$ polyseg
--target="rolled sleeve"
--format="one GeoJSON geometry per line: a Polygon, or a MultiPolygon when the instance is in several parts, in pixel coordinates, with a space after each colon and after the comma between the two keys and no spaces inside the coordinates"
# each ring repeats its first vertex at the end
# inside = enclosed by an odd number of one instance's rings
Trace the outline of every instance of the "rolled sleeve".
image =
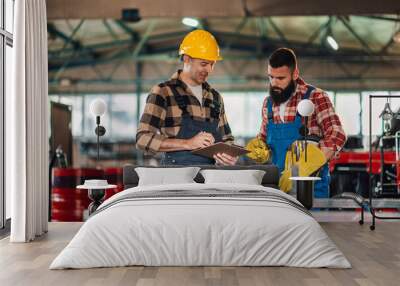
{"type": "Polygon", "coordinates": [[[144,111],[141,117],[136,136],[136,148],[153,154],[158,152],[160,148],[161,144],[166,138],[160,131],[164,124],[166,115],[165,100],[160,94],[150,93],[147,99],[144,111]]]}
{"type": "Polygon", "coordinates": [[[316,119],[318,124],[321,128],[323,132],[323,137],[319,144],[321,148],[322,147],[328,148],[336,152],[340,151],[344,145],[346,141],[346,136],[339,118],[335,112],[332,104],[327,94],[322,92],[315,97],[316,103],[316,119]]]}

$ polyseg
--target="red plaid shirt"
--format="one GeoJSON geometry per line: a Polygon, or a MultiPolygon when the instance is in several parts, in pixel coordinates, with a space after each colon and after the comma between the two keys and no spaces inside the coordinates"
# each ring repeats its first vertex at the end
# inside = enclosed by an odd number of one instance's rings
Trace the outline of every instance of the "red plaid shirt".
{"type": "MultiPolygon", "coordinates": [[[[308,127],[311,134],[319,136],[323,139],[319,142],[320,147],[325,147],[331,149],[336,152],[342,148],[346,140],[346,136],[342,127],[339,117],[335,112],[332,104],[327,94],[323,90],[316,88],[311,94],[309,98],[315,105],[315,110],[308,122],[308,127]]],[[[296,90],[294,95],[288,101],[284,114],[284,118],[285,122],[293,122],[295,119],[298,104],[305,94],[309,85],[300,78],[296,82],[296,90]]],[[[266,126],[268,123],[267,96],[264,100],[262,110],[262,123],[259,135],[264,141],[266,137],[266,126]]],[[[272,108],[273,112],[273,123],[283,123],[279,114],[280,105],[273,104],[272,108]]],[[[302,119],[303,123],[304,125],[304,119],[302,119]]]]}

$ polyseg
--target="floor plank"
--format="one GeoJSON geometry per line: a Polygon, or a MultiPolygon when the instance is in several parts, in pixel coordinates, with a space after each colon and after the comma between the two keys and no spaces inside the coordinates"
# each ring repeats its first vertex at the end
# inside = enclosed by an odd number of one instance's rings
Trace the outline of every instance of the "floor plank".
{"type": "Polygon", "coordinates": [[[8,238],[0,240],[0,285],[4,286],[31,285],[64,285],[68,286],[77,285],[125,285],[148,286],[178,286],[183,285],[206,286],[224,285],[236,286],[293,285],[313,286],[318,285],[339,285],[384,286],[399,285],[400,261],[400,221],[379,221],[376,231],[370,231],[368,224],[361,226],[354,222],[321,222],[321,225],[331,238],[343,252],[352,264],[353,269],[314,269],[278,267],[127,267],[75,270],[65,270],[49,271],[48,267],[57,254],[63,249],[80,227],[82,223],[49,223],[49,233],[31,243],[9,243],[8,238]]]}

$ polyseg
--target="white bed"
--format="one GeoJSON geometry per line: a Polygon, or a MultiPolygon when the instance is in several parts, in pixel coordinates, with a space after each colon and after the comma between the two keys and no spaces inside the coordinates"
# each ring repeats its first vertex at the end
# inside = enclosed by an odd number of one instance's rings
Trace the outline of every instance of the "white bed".
{"type": "Polygon", "coordinates": [[[276,189],[253,185],[225,184],[191,184],[164,185],[135,187],[119,193],[103,203],[98,210],[81,228],[72,240],[50,265],[50,269],[108,267],[135,265],[158,266],[275,266],[350,268],[348,261],[312,216],[293,198],[276,189]]]}

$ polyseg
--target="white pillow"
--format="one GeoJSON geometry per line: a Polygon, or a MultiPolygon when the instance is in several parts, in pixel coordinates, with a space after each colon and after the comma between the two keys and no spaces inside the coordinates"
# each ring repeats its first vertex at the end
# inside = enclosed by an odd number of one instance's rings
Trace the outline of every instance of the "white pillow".
{"type": "Polygon", "coordinates": [[[139,186],[156,185],[174,184],[195,183],[193,179],[195,178],[200,169],[199,167],[188,167],[166,168],[154,168],[138,167],[134,169],[138,175],[139,179],[138,184],[139,186]]]}
{"type": "Polygon", "coordinates": [[[262,180],[265,173],[265,171],[261,170],[225,170],[208,169],[200,171],[200,172],[204,178],[206,183],[229,183],[244,184],[257,185],[261,185],[262,180]]]}

